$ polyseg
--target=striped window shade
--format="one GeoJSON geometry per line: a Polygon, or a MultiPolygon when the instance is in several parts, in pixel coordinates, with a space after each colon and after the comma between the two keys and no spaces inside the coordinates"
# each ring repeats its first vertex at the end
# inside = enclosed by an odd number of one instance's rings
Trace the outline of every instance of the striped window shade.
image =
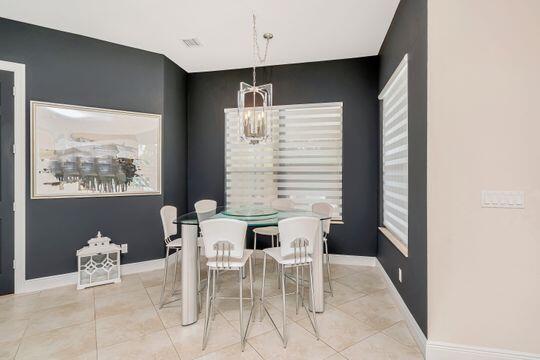
{"type": "Polygon", "coordinates": [[[226,127],[226,196],[227,206],[256,205],[269,206],[274,198],[289,198],[294,201],[298,209],[310,210],[312,204],[321,201],[330,203],[335,207],[334,220],[342,220],[342,103],[325,103],[278,106],[273,106],[273,120],[272,143],[253,145],[241,143],[239,139],[237,109],[225,109],[226,127]]]}
{"type": "Polygon", "coordinates": [[[408,80],[407,54],[403,59],[387,83],[379,96],[379,100],[382,100],[382,171],[383,179],[382,183],[383,197],[383,225],[395,236],[406,245],[408,244],[408,80]]]}

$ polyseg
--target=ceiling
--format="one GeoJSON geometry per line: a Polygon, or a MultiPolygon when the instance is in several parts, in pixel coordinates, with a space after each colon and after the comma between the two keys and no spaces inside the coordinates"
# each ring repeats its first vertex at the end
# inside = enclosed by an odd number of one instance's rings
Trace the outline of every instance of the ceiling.
{"type": "Polygon", "coordinates": [[[269,31],[274,34],[266,64],[273,65],[377,55],[400,0],[140,0],[0,0],[0,17],[21,21],[164,54],[188,72],[208,71],[250,67],[252,63],[252,33],[251,14],[256,13],[261,51],[264,47],[262,34],[269,31]],[[182,41],[187,38],[198,38],[203,46],[196,48],[187,48],[182,41]]]}

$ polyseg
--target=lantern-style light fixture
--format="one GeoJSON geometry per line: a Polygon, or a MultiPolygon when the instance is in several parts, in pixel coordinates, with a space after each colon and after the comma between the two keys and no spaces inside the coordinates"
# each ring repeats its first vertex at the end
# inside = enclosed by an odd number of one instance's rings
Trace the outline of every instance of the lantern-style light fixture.
{"type": "Polygon", "coordinates": [[[238,92],[238,104],[239,126],[240,137],[241,141],[253,144],[263,143],[271,138],[271,118],[272,96],[272,84],[256,85],[256,64],[257,58],[262,65],[266,61],[269,43],[274,34],[266,33],[263,36],[266,41],[264,56],[260,57],[260,51],[257,40],[256,18],[253,14],[253,65],[252,69],[253,83],[252,85],[242,82],[240,84],[240,89],[238,92]]]}
{"type": "Polygon", "coordinates": [[[88,245],[77,251],[78,263],[78,282],[77,289],[83,289],[88,287],[112,283],[117,283],[121,281],[120,272],[120,256],[121,246],[111,243],[111,238],[103,237],[99,230],[97,236],[89,240],[88,245]]]}

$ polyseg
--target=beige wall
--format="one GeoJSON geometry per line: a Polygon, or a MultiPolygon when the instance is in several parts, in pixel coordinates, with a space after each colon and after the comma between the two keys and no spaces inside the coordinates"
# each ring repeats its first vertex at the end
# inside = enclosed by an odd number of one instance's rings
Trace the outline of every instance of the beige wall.
{"type": "Polygon", "coordinates": [[[428,340],[536,353],[540,353],[540,0],[429,0],[428,5],[428,302],[428,340]],[[481,192],[487,190],[525,190],[526,209],[518,210],[481,208],[481,192]]]}

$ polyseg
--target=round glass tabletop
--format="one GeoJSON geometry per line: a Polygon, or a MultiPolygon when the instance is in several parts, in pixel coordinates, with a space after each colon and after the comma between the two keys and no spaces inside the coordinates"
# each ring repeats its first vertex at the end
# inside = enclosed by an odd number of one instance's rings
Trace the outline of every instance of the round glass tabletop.
{"type": "Polygon", "coordinates": [[[242,217],[247,217],[252,218],[273,216],[278,214],[278,211],[271,208],[259,207],[237,207],[239,208],[234,208],[223,210],[222,214],[227,216],[242,217]]]}

